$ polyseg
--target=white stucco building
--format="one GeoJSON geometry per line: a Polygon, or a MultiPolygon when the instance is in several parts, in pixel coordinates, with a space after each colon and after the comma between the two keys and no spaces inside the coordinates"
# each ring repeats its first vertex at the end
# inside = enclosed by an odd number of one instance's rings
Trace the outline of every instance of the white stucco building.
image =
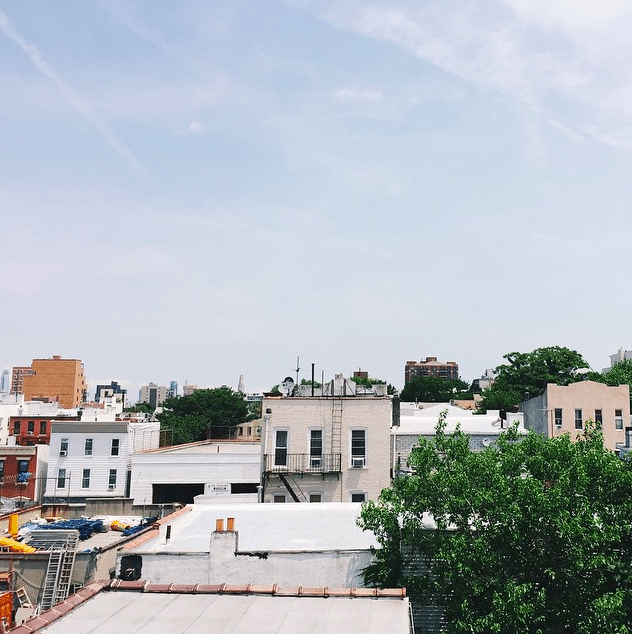
{"type": "Polygon", "coordinates": [[[194,502],[199,503],[257,502],[257,487],[260,481],[261,467],[261,447],[260,442],[202,441],[185,445],[161,448],[149,452],[137,453],[131,456],[131,495],[136,505],[176,502],[185,504],[194,502]]]}
{"type": "Polygon", "coordinates": [[[262,441],[264,502],[359,502],[377,498],[382,489],[390,485],[390,429],[392,421],[392,399],[382,391],[374,392],[363,390],[357,393],[354,382],[337,375],[318,396],[266,397],[263,402],[263,420],[262,441]]]}
{"type": "Polygon", "coordinates": [[[350,588],[363,586],[361,571],[372,560],[371,547],[378,546],[374,534],[357,526],[361,505],[353,503],[292,505],[253,504],[233,505],[190,505],[167,517],[152,531],[127,544],[118,554],[117,577],[126,578],[127,571],[133,568],[135,576],[152,583],[215,584],[277,584],[284,587],[294,586],[350,588]],[[227,530],[228,518],[233,519],[233,530],[227,530]],[[217,531],[217,519],[223,522],[223,531],[217,531]]]}
{"type": "Polygon", "coordinates": [[[410,452],[417,444],[420,436],[429,439],[433,437],[441,413],[446,411],[446,433],[453,433],[457,426],[470,437],[470,449],[481,450],[495,442],[499,435],[510,426],[517,422],[519,434],[527,434],[524,425],[524,415],[520,413],[508,413],[506,422],[501,419],[499,411],[491,410],[483,414],[477,414],[470,410],[465,410],[447,403],[430,404],[400,403],[399,426],[394,426],[391,431],[392,466],[394,470],[405,469],[410,452]]]}
{"type": "Polygon", "coordinates": [[[131,453],[157,448],[159,444],[159,422],[138,423],[111,420],[106,422],[62,421],[52,422],[48,473],[44,496],[45,500],[52,502],[62,499],[68,501],[81,501],[87,498],[102,497],[121,497],[129,494],[128,477],[131,453]]]}

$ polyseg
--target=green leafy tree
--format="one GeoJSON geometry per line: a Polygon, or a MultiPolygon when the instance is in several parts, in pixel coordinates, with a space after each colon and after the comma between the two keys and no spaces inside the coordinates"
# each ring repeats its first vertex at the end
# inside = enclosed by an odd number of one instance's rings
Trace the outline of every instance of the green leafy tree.
{"type": "Polygon", "coordinates": [[[628,359],[624,359],[602,373],[592,371],[584,375],[585,379],[596,381],[612,386],[624,385],[626,384],[630,386],[632,401],[632,360],[628,359]]]}
{"type": "Polygon", "coordinates": [[[355,376],[350,379],[357,385],[361,385],[365,387],[370,388],[374,385],[387,385],[387,394],[392,395],[397,392],[396,388],[391,384],[383,380],[370,377],[357,377],[355,376]]]}
{"type": "Polygon", "coordinates": [[[365,570],[365,583],[374,586],[406,586],[413,602],[443,605],[449,633],[544,634],[572,633],[583,634],[621,634],[632,630],[632,466],[603,447],[602,433],[591,424],[576,443],[566,435],[549,439],[532,433],[520,440],[514,428],[501,435],[496,446],[477,453],[470,450],[468,437],[459,431],[445,435],[445,416],[441,417],[434,440],[421,440],[408,459],[415,475],[398,477],[381,494],[378,501],[364,504],[359,524],[374,532],[380,545],[371,564],[365,570]],[[411,566],[412,561],[423,561],[423,566],[411,566]]]}
{"type": "Polygon", "coordinates": [[[148,403],[139,402],[131,406],[125,408],[125,412],[136,413],[144,413],[153,414],[155,410],[153,406],[148,403]]]}
{"type": "Polygon", "coordinates": [[[404,402],[446,402],[454,398],[472,397],[468,392],[468,384],[460,380],[448,380],[430,376],[420,376],[412,379],[405,385],[400,394],[400,399],[404,402]]]}
{"type": "Polygon", "coordinates": [[[586,378],[583,374],[576,372],[580,369],[589,367],[579,352],[564,347],[553,346],[536,349],[528,353],[512,352],[503,356],[509,362],[495,368],[495,378],[493,384],[482,392],[482,399],[479,403],[479,412],[491,409],[512,410],[519,405],[527,394],[531,397],[539,396],[545,391],[547,383],[554,383],[560,385],[566,385],[586,378]]]}
{"type": "Polygon", "coordinates": [[[229,387],[223,386],[219,388],[196,390],[190,395],[167,399],[162,405],[163,411],[157,415],[163,429],[171,429],[173,433],[173,444],[180,444],[207,439],[216,439],[229,437],[232,430],[239,424],[255,418],[255,413],[249,411],[248,405],[240,392],[235,392],[229,387]]]}

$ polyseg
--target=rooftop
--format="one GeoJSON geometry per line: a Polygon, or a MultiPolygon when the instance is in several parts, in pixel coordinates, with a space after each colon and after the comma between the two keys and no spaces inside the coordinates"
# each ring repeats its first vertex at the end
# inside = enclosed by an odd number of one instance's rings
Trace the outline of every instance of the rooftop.
{"type": "Polygon", "coordinates": [[[104,634],[112,632],[131,632],[159,634],[212,634],[227,632],[234,634],[291,634],[308,630],[322,634],[337,634],[341,631],[360,631],[366,634],[381,634],[387,631],[396,634],[408,634],[410,630],[409,605],[403,589],[383,590],[361,589],[297,588],[282,589],[275,586],[232,586],[224,584],[216,586],[152,585],[142,581],[130,582],[117,581],[92,583],[65,601],[13,630],[13,634],[33,634],[40,631],[49,634],[104,634]]]}
{"type": "Polygon", "coordinates": [[[235,518],[235,529],[239,534],[239,551],[309,552],[335,550],[365,550],[378,545],[373,534],[358,527],[357,522],[361,507],[360,503],[321,503],[317,504],[216,504],[209,506],[190,505],[175,515],[161,519],[160,534],[151,539],[139,541],[135,549],[139,552],[209,552],[211,534],[215,529],[216,519],[235,518]],[[171,525],[171,538],[166,542],[165,533],[166,525],[171,525]]]}

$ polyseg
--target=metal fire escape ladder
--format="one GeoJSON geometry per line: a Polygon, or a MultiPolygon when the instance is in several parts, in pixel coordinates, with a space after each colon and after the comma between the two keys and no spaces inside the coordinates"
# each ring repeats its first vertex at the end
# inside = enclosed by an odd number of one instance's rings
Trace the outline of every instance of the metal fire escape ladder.
{"type": "Polygon", "coordinates": [[[55,595],[55,603],[65,600],[69,594],[70,590],[71,579],[75,561],[77,546],[79,539],[78,533],[74,532],[68,536],[68,539],[62,557],[58,582],[55,595]]]}
{"type": "Polygon", "coordinates": [[[279,472],[279,476],[281,480],[290,494],[292,498],[295,502],[299,502],[301,501],[292,488],[290,484],[287,479],[286,475],[282,472],[279,472]]]}
{"type": "Polygon", "coordinates": [[[56,591],[58,583],[60,570],[64,549],[59,547],[55,547],[50,550],[49,560],[42,590],[42,598],[40,603],[42,612],[49,609],[55,604],[56,591]]]}
{"type": "Polygon", "coordinates": [[[332,403],[332,422],[331,445],[331,453],[335,456],[341,454],[341,442],[342,426],[343,404],[342,397],[333,395],[332,403]]]}

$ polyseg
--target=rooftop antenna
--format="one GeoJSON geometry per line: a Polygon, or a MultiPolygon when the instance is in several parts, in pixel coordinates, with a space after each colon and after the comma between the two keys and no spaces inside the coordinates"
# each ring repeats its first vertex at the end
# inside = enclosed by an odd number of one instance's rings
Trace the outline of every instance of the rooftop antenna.
{"type": "Polygon", "coordinates": [[[299,372],[300,368],[299,363],[299,356],[297,356],[296,369],[296,385],[298,385],[299,381],[299,372]]]}

